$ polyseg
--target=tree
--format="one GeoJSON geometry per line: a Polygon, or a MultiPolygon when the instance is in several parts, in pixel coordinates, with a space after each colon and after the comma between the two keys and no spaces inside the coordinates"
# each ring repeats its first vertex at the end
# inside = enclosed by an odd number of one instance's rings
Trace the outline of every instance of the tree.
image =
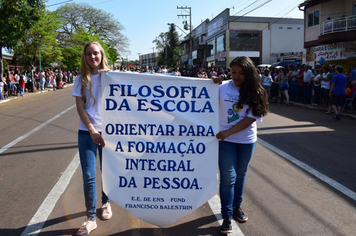
{"type": "Polygon", "coordinates": [[[61,19],[64,23],[60,30],[57,38],[61,45],[63,47],[67,46],[66,43],[69,38],[78,30],[80,29],[88,34],[92,36],[97,35],[108,45],[112,48],[115,48],[119,53],[123,54],[127,54],[128,40],[121,32],[124,28],[119,21],[115,20],[112,14],[106,12],[99,9],[96,9],[86,3],[82,3],[78,4],[74,3],[70,3],[56,9],[58,10],[55,11],[61,15],[61,19]]]}
{"type": "Polygon", "coordinates": [[[158,52],[158,56],[156,59],[156,63],[159,65],[168,65],[168,56],[167,58],[168,52],[167,54],[168,48],[168,32],[163,33],[163,31],[160,35],[155,38],[152,42],[156,44],[156,48],[158,52]]]}
{"type": "Polygon", "coordinates": [[[76,32],[71,35],[71,37],[65,40],[65,44],[68,46],[62,48],[62,54],[63,58],[62,60],[62,64],[65,69],[78,68],[80,67],[81,62],[81,58],[83,51],[84,45],[89,41],[98,41],[102,46],[106,54],[108,61],[112,61],[114,56],[109,52],[114,49],[111,49],[105,42],[101,40],[99,35],[92,35],[82,29],[78,29],[76,32]]]}
{"type": "Polygon", "coordinates": [[[173,67],[178,65],[180,60],[181,54],[180,43],[179,36],[175,29],[175,25],[171,24],[168,32],[163,33],[163,32],[154,40],[153,41],[156,45],[156,47],[159,53],[159,55],[157,59],[159,65],[165,64],[169,67],[173,67]]]}
{"type": "Polygon", "coordinates": [[[2,49],[5,48],[9,50],[16,46],[19,41],[25,36],[25,32],[38,20],[45,9],[45,5],[43,0],[0,0],[0,73],[1,79],[3,72],[3,60],[2,49]]]}
{"type": "Polygon", "coordinates": [[[26,34],[22,41],[19,42],[14,48],[14,57],[23,64],[33,66],[37,65],[38,61],[39,50],[41,50],[41,61],[43,66],[49,66],[50,63],[62,60],[59,44],[56,39],[58,33],[57,31],[60,27],[62,23],[58,20],[58,16],[53,12],[45,11],[40,18],[30,29],[26,31],[26,34]]]}
{"type": "Polygon", "coordinates": [[[111,65],[114,65],[117,60],[119,56],[119,55],[116,49],[111,46],[109,46],[109,48],[107,52],[107,55],[108,59],[111,63],[111,65]]]}

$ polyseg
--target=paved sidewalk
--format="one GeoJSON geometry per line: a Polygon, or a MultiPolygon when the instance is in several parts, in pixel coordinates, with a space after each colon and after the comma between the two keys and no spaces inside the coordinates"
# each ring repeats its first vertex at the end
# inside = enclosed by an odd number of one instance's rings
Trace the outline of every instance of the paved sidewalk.
{"type": "MultiPolygon", "coordinates": [[[[58,90],[54,91],[53,88],[45,88],[43,91],[39,90],[38,90],[35,92],[25,92],[23,98],[18,92],[18,96],[9,96],[8,98],[0,100],[0,104],[3,103],[8,102],[13,100],[26,98],[26,97],[35,95],[40,94],[45,92],[56,92],[62,90],[60,89],[56,89],[58,90]]],[[[71,84],[65,84],[62,89],[67,89],[65,88],[71,87],[75,84],[73,83],[69,83],[71,84]]]]}

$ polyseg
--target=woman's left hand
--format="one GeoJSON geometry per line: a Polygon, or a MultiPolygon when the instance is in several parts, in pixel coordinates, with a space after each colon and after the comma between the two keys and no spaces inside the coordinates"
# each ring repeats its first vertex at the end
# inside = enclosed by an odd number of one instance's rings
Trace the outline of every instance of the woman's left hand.
{"type": "Polygon", "coordinates": [[[222,141],[224,141],[224,139],[230,136],[230,132],[227,130],[223,130],[225,131],[220,131],[220,132],[216,134],[216,138],[222,141]]]}
{"type": "Polygon", "coordinates": [[[221,76],[217,77],[219,76],[214,76],[211,78],[215,84],[222,84],[223,77],[221,76]]]}
{"type": "Polygon", "coordinates": [[[110,69],[102,69],[99,71],[104,72],[110,72],[112,70],[110,69]]]}

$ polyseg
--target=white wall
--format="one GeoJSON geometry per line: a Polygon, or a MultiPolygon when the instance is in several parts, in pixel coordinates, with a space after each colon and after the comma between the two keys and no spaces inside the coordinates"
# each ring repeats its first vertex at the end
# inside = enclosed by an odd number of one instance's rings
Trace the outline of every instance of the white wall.
{"type": "Polygon", "coordinates": [[[271,64],[276,61],[274,59],[272,62],[271,57],[271,34],[269,30],[263,30],[262,33],[262,64],[271,64]]]}
{"type": "MultiPolygon", "coordinates": [[[[304,29],[303,25],[299,24],[280,24],[276,23],[271,25],[271,29],[270,34],[271,34],[270,41],[271,39],[270,48],[270,54],[277,54],[287,52],[297,52],[304,51],[304,29]],[[291,27],[291,29],[288,28],[291,27]]],[[[271,61],[274,62],[276,61],[271,61]]]]}

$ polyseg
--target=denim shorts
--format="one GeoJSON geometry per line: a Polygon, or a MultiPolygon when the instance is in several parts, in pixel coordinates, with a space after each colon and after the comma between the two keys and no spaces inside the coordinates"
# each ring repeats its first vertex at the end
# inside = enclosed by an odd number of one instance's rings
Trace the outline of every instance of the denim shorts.
{"type": "Polygon", "coordinates": [[[346,98],[347,97],[343,94],[339,95],[332,94],[332,95],[329,101],[330,105],[334,105],[338,107],[340,107],[344,105],[346,98]]]}
{"type": "Polygon", "coordinates": [[[281,91],[289,90],[289,86],[288,82],[282,82],[279,84],[279,88],[277,88],[281,91]]]}

